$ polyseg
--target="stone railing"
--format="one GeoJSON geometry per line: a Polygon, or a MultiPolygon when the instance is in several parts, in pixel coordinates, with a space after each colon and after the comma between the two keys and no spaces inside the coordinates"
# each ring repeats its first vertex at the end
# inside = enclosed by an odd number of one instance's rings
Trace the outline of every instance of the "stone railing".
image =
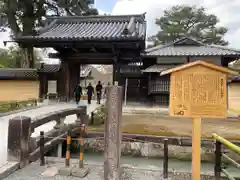
{"type": "Polygon", "coordinates": [[[45,139],[44,152],[46,153],[54,147],[61,142],[66,135],[67,131],[71,130],[72,133],[76,132],[83,123],[87,123],[88,119],[87,112],[87,106],[79,106],[79,107],[61,110],[46,114],[33,118],[22,116],[15,117],[9,120],[8,133],[8,158],[7,156],[8,161],[15,161],[20,162],[20,167],[23,167],[29,163],[37,160],[40,156],[40,136],[35,137],[31,137],[35,129],[43,125],[52,121],[56,121],[56,124],[53,129],[48,132],[45,132],[46,137],[50,137],[45,139]],[[66,116],[72,115],[76,114],[76,121],[70,124],[65,124],[65,120],[66,116]]]}

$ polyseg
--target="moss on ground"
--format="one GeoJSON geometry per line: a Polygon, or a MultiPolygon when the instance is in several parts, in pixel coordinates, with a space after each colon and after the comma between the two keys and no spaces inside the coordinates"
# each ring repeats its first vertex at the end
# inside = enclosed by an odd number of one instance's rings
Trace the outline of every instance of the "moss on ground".
{"type": "Polygon", "coordinates": [[[36,105],[36,99],[30,99],[32,100],[18,101],[0,101],[0,113],[10,112],[10,111],[22,109],[29,106],[29,105],[34,106],[32,105],[36,105]]]}
{"type": "MultiPolygon", "coordinates": [[[[181,137],[192,136],[184,132],[180,133],[175,133],[171,131],[165,130],[153,131],[149,129],[148,129],[143,125],[130,125],[132,126],[122,127],[121,128],[122,132],[125,133],[139,134],[148,135],[160,136],[173,137],[181,137]]],[[[88,132],[104,132],[104,126],[89,126],[88,128],[88,132]]],[[[228,140],[235,140],[239,141],[240,139],[240,137],[228,136],[223,138],[225,138],[228,140]]],[[[202,138],[205,139],[213,139],[211,135],[202,135],[202,138]]]]}
{"type": "MultiPolygon", "coordinates": [[[[192,119],[188,118],[173,118],[169,119],[160,115],[150,115],[152,114],[145,115],[134,114],[130,115],[122,115],[122,124],[121,128],[122,132],[127,133],[141,134],[159,136],[177,136],[181,137],[186,136],[192,136],[192,119]]],[[[212,139],[212,133],[216,133],[225,138],[229,140],[240,140],[240,121],[236,120],[230,120],[232,121],[221,119],[202,119],[202,138],[207,139],[212,139]]],[[[104,130],[104,122],[106,118],[106,109],[102,105],[97,111],[95,115],[93,125],[88,126],[88,131],[103,132],[104,130]]]]}
{"type": "MultiPolygon", "coordinates": [[[[143,120],[144,118],[143,116],[141,120],[135,117],[136,120],[129,121],[129,117],[124,115],[123,116],[123,121],[121,129],[124,133],[142,134],[146,135],[163,136],[174,136],[183,137],[190,136],[192,135],[191,128],[191,122],[185,122],[176,124],[175,122],[170,122],[173,120],[169,120],[159,119],[159,122],[154,121],[154,119],[151,119],[143,120]],[[170,121],[167,124],[166,121],[170,121]],[[152,124],[150,123],[152,120],[152,124]]],[[[207,139],[212,139],[212,133],[216,133],[225,138],[229,140],[240,140],[239,131],[235,131],[233,127],[236,126],[235,130],[236,128],[240,127],[240,122],[228,122],[225,120],[221,120],[222,124],[221,125],[218,121],[214,123],[210,121],[211,122],[203,122],[202,129],[202,138],[207,139]],[[222,130],[221,127],[226,127],[226,130],[222,130]]],[[[103,124],[101,125],[89,125],[88,130],[88,132],[103,132],[104,130],[104,126],[103,124]]],[[[149,117],[144,117],[147,118],[149,117]]]]}

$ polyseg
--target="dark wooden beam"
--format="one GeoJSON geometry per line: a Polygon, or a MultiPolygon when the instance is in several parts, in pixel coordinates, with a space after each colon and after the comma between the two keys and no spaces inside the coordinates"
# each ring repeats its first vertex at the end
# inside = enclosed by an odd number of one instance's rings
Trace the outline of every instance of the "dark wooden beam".
{"type": "Polygon", "coordinates": [[[76,86],[80,83],[80,65],[79,63],[71,62],[69,63],[70,71],[70,88],[69,90],[70,100],[72,96],[73,97],[74,90],[76,86]]]}
{"type": "Polygon", "coordinates": [[[47,93],[48,89],[48,80],[46,74],[44,74],[40,73],[39,76],[39,82],[40,80],[39,89],[39,97],[40,99],[45,98],[48,92],[47,93]]]}
{"type": "Polygon", "coordinates": [[[113,60],[111,59],[106,59],[102,60],[104,59],[101,60],[97,59],[99,60],[87,59],[85,60],[68,60],[70,61],[74,61],[75,63],[86,64],[84,65],[91,64],[95,64],[108,65],[112,65],[113,64],[113,60]]]}
{"type": "Polygon", "coordinates": [[[82,60],[89,59],[113,59],[114,55],[115,54],[103,53],[64,53],[66,54],[60,53],[49,53],[49,58],[61,58],[65,56],[68,59],[74,59],[79,60],[84,59],[82,60]]]}
{"type": "Polygon", "coordinates": [[[23,47],[32,46],[41,48],[45,47],[44,48],[50,47],[48,48],[73,48],[77,49],[82,48],[91,48],[94,44],[94,47],[99,48],[107,48],[111,49],[113,42],[116,46],[116,48],[125,49],[145,49],[145,41],[143,40],[137,40],[133,41],[131,40],[111,41],[105,41],[107,40],[101,41],[84,41],[80,42],[76,41],[77,42],[71,41],[48,41],[31,40],[27,41],[19,42],[23,47]]]}
{"type": "Polygon", "coordinates": [[[69,63],[67,61],[63,61],[61,64],[60,73],[59,71],[60,76],[59,79],[61,82],[61,86],[60,91],[59,93],[60,101],[64,101],[65,102],[71,100],[69,99],[70,97],[70,83],[71,77],[69,63]]]}
{"type": "Polygon", "coordinates": [[[140,61],[141,59],[141,58],[138,54],[132,53],[125,54],[123,53],[103,53],[72,53],[64,52],[66,53],[61,53],[57,52],[59,53],[49,53],[49,58],[55,58],[59,59],[74,60],[83,62],[81,61],[84,60],[97,60],[95,61],[104,60],[112,60],[113,63],[117,55],[119,57],[117,58],[120,62],[121,60],[128,61],[140,61]]]}

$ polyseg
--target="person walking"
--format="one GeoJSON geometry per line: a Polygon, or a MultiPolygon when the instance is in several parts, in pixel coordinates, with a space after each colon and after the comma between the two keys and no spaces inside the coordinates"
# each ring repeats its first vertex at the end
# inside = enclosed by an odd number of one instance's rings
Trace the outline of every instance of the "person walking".
{"type": "Polygon", "coordinates": [[[82,88],[79,84],[75,87],[74,92],[75,100],[76,104],[79,104],[82,94],[82,88]]]}
{"type": "Polygon", "coordinates": [[[96,85],[97,99],[97,103],[100,104],[102,92],[102,86],[101,81],[98,81],[98,84],[96,85]]]}
{"type": "Polygon", "coordinates": [[[86,89],[87,89],[88,103],[89,104],[91,104],[92,96],[94,92],[94,89],[92,85],[91,84],[90,82],[89,84],[86,89]]]}

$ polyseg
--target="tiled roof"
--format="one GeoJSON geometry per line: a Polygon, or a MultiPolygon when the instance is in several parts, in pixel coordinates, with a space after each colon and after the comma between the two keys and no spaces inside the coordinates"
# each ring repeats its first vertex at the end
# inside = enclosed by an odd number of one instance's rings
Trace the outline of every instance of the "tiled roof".
{"type": "Polygon", "coordinates": [[[240,82],[240,76],[237,76],[233,77],[231,81],[234,82],[240,82]]]}
{"type": "Polygon", "coordinates": [[[85,78],[86,77],[89,75],[92,69],[92,66],[88,65],[84,66],[81,67],[80,76],[81,77],[85,78]]]}
{"type": "MultiPolygon", "coordinates": [[[[42,63],[41,68],[38,69],[37,72],[42,73],[51,73],[58,72],[60,69],[60,64],[43,64],[42,63]]],[[[85,66],[81,66],[80,77],[87,77],[91,71],[92,67],[93,66],[87,65],[83,65],[85,66]]]]}
{"type": "Polygon", "coordinates": [[[232,77],[231,80],[233,82],[240,82],[240,68],[239,67],[237,68],[232,67],[232,68],[229,69],[236,71],[236,73],[237,71],[239,75],[232,77]]]}
{"type": "Polygon", "coordinates": [[[7,79],[5,80],[12,79],[36,79],[38,77],[37,72],[37,70],[36,69],[32,69],[16,68],[0,68],[0,79],[2,80],[7,79]]]}
{"type": "Polygon", "coordinates": [[[140,15],[128,15],[112,16],[108,15],[102,16],[82,16],[80,17],[76,16],[54,17],[48,18],[46,22],[50,23],[40,30],[37,36],[24,36],[16,38],[17,41],[25,39],[48,40],[125,40],[123,39],[130,40],[145,40],[146,30],[145,13],[140,15]]]}
{"type": "Polygon", "coordinates": [[[184,37],[184,38],[178,40],[172,43],[165,45],[161,45],[147,49],[145,55],[148,56],[198,56],[240,56],[240,50],[229,48],[223,46],[211,45],[207,45],[188,37],[184,37]]]}
{"type": "Polygon", "coordinates": [[[150,66],[147,68],[141,71],[144,72],[159,73],[160,73],[165,70],[175,67],[177,65],[161,65],[155,64],[151,66],[150,66]]]}
{"type": "Polygon", "coordinates": [[[58,64],[43,64],[42,63],[41,68],[38,68],[38,72],[45,73],[51,73],[58,72],[60,68],[60,65],[58,64]]]}
{"type": "Polygon", "coordinates": [[[134,65],[122,65],[120,69],[120,73],[141,73],[141,71],[140,66],[134,65]]]}

